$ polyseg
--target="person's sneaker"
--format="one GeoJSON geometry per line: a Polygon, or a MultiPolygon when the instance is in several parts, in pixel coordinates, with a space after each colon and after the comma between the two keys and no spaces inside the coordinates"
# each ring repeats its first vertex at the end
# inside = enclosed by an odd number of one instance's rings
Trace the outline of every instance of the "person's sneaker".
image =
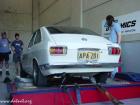
{"type": "Polygon", "coordinates": [[[22,78],[20,76],[16,76],[17,80],[18,79],[22,78]]]}
{"type": "Polygon", "coordinates": [[[15,82],[20,82],[21,81],[21,77],[20,76],[16,76],[15,78],[15,82]]]}
{"type": "Polygon", "coordinates": [[[6,75],[9,76],[10,75],[9,71],[6,71],[6,75]]]}
{"type": "Polygon", "coordinates": [[[10,83],[11,81],[12,80],[8,77],[6,77],[3,82],[6,83],[10,83]]]}

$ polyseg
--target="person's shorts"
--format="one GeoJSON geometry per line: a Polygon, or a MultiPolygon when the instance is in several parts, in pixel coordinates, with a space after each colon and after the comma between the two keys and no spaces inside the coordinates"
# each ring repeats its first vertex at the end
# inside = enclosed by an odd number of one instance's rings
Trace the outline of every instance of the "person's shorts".
{"type": "Polygon", "coordinates": [[[13,54],[13,61],[14,63],[21,62],[21,56],[17,54],[13,54]]]}
{"type": "Polygon", "coordinates": [[[0,62],[6,61],[7,63],[9,60],[9,54],[11,53],[7,52],[9,53],[0,53],[0,62]]]}

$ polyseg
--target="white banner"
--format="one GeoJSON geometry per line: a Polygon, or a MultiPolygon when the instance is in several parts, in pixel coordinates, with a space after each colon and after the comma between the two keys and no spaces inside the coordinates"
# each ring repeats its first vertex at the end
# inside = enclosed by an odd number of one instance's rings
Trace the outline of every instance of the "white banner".
{"type": "MultiPolygon", "coordinates": [[[[120,24],[122,31],[122,35],[134,34],[139,33],[140,33],[140,11],[137,11],[129,14],[123,15],[116,17],[115,16],[115,21],[116,21],[120,24]]],[[[103,20],[102,23],[102,35],[104,36],[108,36],[110,32],[107,27],[106,24],[106,20],[103,20]]]]}

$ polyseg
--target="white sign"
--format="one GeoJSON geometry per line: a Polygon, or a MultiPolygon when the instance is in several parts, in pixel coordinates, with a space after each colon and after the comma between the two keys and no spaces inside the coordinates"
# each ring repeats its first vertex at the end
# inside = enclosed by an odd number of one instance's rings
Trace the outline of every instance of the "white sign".
{"type": "MultiPolygon", "coordinates": [[[[116,17],[115,18],[116,21],[120,24],[122,31],[122,35],[134,34],[139,33],[140,33],[140,11],[137,11],[132,13],[124,15],[123,15],[116,17]]],[[[103,20],[102,23],[102,35],[104,36],[108,36],[110,32],[110,29],[109,31],[106,24],[106,20],[103,20]]]]}

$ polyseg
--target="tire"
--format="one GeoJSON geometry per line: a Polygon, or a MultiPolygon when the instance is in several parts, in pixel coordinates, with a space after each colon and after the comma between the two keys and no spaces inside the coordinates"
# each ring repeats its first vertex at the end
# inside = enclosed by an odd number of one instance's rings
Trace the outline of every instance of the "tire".
{"type": "Polygon", "coordinates": [[[42,75],[41,71],[40,71],[37,63],[35,61],[33,64],[33,84],[36,86],[46,86],[47,84],[47,77],[42,75]]]}
{"type": "Polygon", "coordinates": [[[28,74],[23,70],[22,63],[20,63],[20,75],[23,79],[24,78],[28,77],[28,74]]]}
{"type": "Polygon", "coordinates": [[[109,73],[107,72],[104,72],[100,73],[94,76],[94,77],[96,81],[96,83],[101,83],[106,84],[107,79],[109,75],[109,73]]]}

